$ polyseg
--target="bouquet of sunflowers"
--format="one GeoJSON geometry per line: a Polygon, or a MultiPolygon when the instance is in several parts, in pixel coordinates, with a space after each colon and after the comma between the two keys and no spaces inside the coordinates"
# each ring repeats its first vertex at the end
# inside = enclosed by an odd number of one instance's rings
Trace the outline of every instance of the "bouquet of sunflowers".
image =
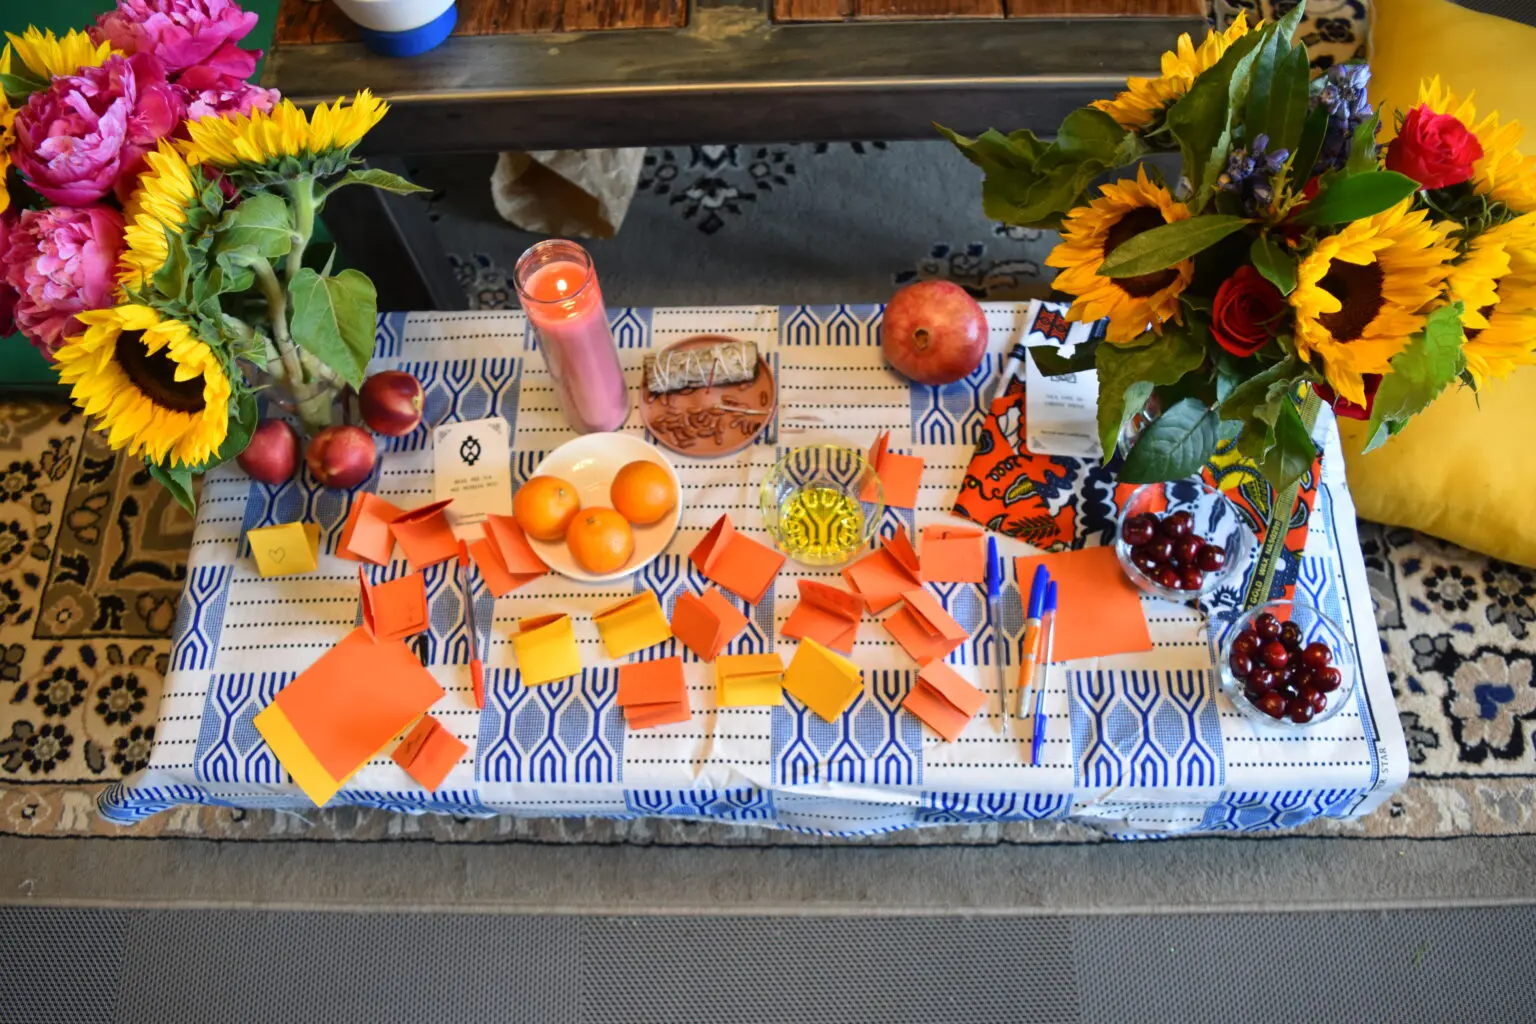
{"type": "Polygon", "coordinates": [[[388,109],[367,92],[305,114],[272,91],[249,83],[260,53],[238,47],[258,19],[229,0],[122,0],[85,32],[8,34],[0,73],[0,335],[17,328],[53,361],[77,404],[96,420],[112,447],[143,458],[152,474],[191,509],[193,476],[243,452],[258,422],[257,392],[263,389],[312,433],[332,422],[343,390],[360,384],[375,341],[376,295],[366,275],[306,259],[318,215],[331,191],[357,184],[403,193],[420,190],[398,176],[358,167],[351,150],[388,109]]]}
{"type": "Polygon", "coordinates": [[[1536,158],[1517,151],[1521,129],[1427,81],[1413,110],[1397,114],[1391,143],[1378,144],[1383,115],[1367,99],[1368,66],[1340,64],[1313,80],[1305,47],[1291,43],[1304,7],[1300,3],[1278,21],[1249,28],[1243,15],[1196,46],[1186,34],[1162,60],[1160,77],[1130,79],[1120,95],[1070,113],[1049,145],[1027,131],[967,138],[940,128],[983,171],[986,214],[1009,224],[1060,230],[1061,241],[1046,262],[1060,270],[1054,287],[1074,297],[1071,319],[1108,322],[1102,343],[1079,347],[1069,358],[1030,349],[1047,376],[1096,367],[1100,384],[1099,429],[1107,459],[1130,421],[1149,407],[1158,413],[1126,453],[1121,478],[1137,483],[1193,476],[1212,455],[1235,447],[1280,493],[1294,487],[1317,456],[1309,427],[1322,406],[1368,422],[1368,449],[1384,442],[1451,385],[1478,387],[1536,359],[1536,158]],[[1146,162],[1162,154],[1182,160],[1180,177],[1169,180],[1146,162]],[[1133,164],[1135,176],[1094,183],[1133,164]]]}

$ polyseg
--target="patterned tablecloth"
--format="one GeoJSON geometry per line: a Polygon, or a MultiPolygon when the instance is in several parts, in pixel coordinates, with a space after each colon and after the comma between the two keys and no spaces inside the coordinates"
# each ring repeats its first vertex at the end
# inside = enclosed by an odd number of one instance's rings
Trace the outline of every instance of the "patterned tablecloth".
{"type": "MultiPolygon", "coordinates": [[[[1029,304],[989,304],[990,354],[968,380],[941,388],[907,384],[884,366],[878,345],[879,306],[614,310],[610,314],[631,385],[638,386],[642,351],[701,332],[755,340],[775,370],[780,396],[778,423],[745,452],[716,461],[674,457],[683,488],[682,527],[667,552],[632,578],[588,587],[551,574],[496,601],[475,582],[487,691],[485,710],[475,710],[468,677],[469,642],[450,563],[425,571],[433,626],[424,643],[428,667],[448,692],[431,712],[470,748],[437,792],[424,791],[384,754],[351,779],[332,803],[468,815],[679,817],[753,823],[831,835],[869,834],[925,824],[1069,817],[1123,837],[1198,831],[1254,831],[1367,813],[1404,781],[1408,760],[1379,644],[1332,419],[1318,426],[1328,453],[1297,587],[1355,635],[1362,682],[1350,707],[1302,736],[1257,731],[1217,690],[1204,615],[1187,607],[1143,597],[1155,650],[1073,664],[1054,671],[1044,704],[1051,724],[1039,766],[1029,765],[1029,721],[998,721],[993,640],[981,588],[970,584],[930,585],[971,636],[948,660],[991,697],[957,742],[945,743],[900,706],[917,669],[879,624],[866,619],[854,654],[866,691],[838,721],[827,724],[789,695],[775,708],[715,708],[712,668],[670,640],[659,653],[685,657],[692,720],[630,733],[615,702],[617,663],[605,658],[590,613],[634,592],[655,590],[669,614],[677,593],[706,585],[686,555],[721,514],[763,540],[756,486],[780,453],[802,444],[831,440],[868,448],[879,431],[927,460],[918,508],[888,511],[882,532],[947,520],[1004,353],[1020,341],[1032,318],[1029,304]],[[586,668],[580,678],[524,689],[512,662],[509,634],[520,617],[555,611],[572,613],[586,668]]],[[[108,790],[99,801],[106,818],[127,824],[182,802],[299,809],[308,805],[251,723],[275,693],[359,622],[356,564],[333,556],[349,499],[305,478],[271,489],[230,466],[208,474],[149,767],[108,790]],[[322,558],[314,575],[266,580],[256,574],[243,533],[253,527],[303,519],[322,524],[322,558]]],[[[523,480],[546,453],[570,437],[525,320],[518,312],[389,315],[381,319],[373,370],[398,367],[416,374],[426,387],[429,423],[502,414],[514,427],[513,474],[523,480]]],[[[364,486],[406,509],[432,498],[431,458],[424,431],[384,443],[378,478],[364,486]]],[[[777,630],[795,605],[797,578],[837,576],[789,562],[729,653],[785,649],[777,630]]],[[[1005,629],[1015,649],[1024,624],[1010,560],[1005,629]]],[[[1008,539],[1008,555],[1032,550],[1008,539]]],[[[625,430],[643,431],[633,412],[625,430]]]]}

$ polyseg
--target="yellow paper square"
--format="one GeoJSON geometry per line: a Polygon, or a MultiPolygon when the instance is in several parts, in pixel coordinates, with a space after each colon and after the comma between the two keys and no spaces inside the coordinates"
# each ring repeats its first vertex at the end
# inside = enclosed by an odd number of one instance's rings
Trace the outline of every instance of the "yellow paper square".
{"type": "Polygon", "coordinates": [[[305,794],[320,808],[364,765],[359,766],[340,781],[330,776],[300,737],[280,707],[275,703],[269,705],[254,717],[253,723],[283,767],[305,794]]]}
{"type": "Polygon", "coordinates": [[[292,522],[273,526],[256,528],[246,532],[260,575],[264,577],[284,576],[314,572],[317,568],[320,526],[315,523],[292,522]]]}
{"type": "Polygon", "coordinates": [[[610,658],[619,658],[670,639],[673,634],[654,591],[645,591],[594,614],[593,618],[610,658]]]}
{"type": "Polygon", "coordinates": [[[568,615],[562,615],[552,621],[533,629],[516,633],[511,637],[515,655],[524,686],[535,686],[566,678],[582,671],[580,656],[571,619],[568,615]]]}
{"type": "Polygon", "coordinates": [[[775,653],[720,656],[714,663],[717,683],[716,702],[718,707],[777,706],[782,700],[783,665],[781,657],[775,653]]]}
{"type": "Polygon", "coordinates": [[[813,640],[806,639],[801,642],[784,675],[784,689],[829,723],[834,721],[848,709],[862,692],[863,686],[859,669],[850,661],[813,640]]]}

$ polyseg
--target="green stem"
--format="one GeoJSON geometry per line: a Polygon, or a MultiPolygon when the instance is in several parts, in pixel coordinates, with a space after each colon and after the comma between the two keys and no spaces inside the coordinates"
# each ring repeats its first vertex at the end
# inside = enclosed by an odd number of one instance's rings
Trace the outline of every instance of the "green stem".
{"type": "Polygon", "coordinates": [[[246,263],[253,270],[258,285],[267,303],[273,336],[290,388],[306,383],[297,350],[289,334],[287,321],[286,292],[269,262],[261,258],[255,258],[246,263]]]}
{"type": "MultiPolygon", "coordinates": [[[[1243,607],[1248,610],[1269,601],[1274,579],[1290,528],[1292,517],[1300,491],[1300,480],[1292,483],[1282,491],[1273,491],[1264,537],[1255,571],[1245,595],[1243,607]]],[[[1309,387],[1300,411],[1302,421],[1310,434],[1322,407],[1322,401],[1315,389],[1309,387]]]]}
{"type": "Polygon", "coordinates": [[[295,241],[287,256],[285,271],[286,282],[291,285],[302,266],[303,256],[314,230],[316,208],[315,181],[311,175],[303,175],[289,182],[288,188],[295,218],[295,241]]]}

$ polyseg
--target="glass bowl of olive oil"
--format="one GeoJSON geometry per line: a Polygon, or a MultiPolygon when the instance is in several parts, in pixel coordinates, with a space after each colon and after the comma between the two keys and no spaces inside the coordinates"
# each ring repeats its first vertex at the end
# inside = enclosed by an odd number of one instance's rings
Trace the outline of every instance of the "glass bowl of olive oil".
{"type": "Polygon", "coordinates": [[[840,445],[824,444],[793,449],[777,462],[761,485],[761,509],[768,532],[778,548],[791,558],[806,565],[842,565],[866,548],[877,530],[884,513],[883,488],[876,472],[860,451],[840,445]]]}

